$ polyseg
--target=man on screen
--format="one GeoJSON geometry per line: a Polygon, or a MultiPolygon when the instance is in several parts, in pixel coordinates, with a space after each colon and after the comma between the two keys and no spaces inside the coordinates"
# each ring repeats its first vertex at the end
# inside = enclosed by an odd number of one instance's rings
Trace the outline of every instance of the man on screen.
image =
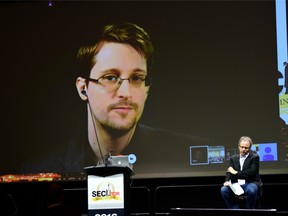
{"type": "Polygon", "coordinates": [[[193,136],[176,133],[156,128],[149,127],[142,124],[138,123],[142,115],[152,81],[152,68],[154,48],[148,34],[143,28],[131,23],[119,23],[121,24],[108,25],[104,27],[97,40],[92,43],[92,45],[82,46],[79,50],[77,55],[79,62],[78,74],[76,80],[76,88],[81,99],[86,104],[87,114],[87,126],[81,135],[76,138],[69,144],[65,150],[49,156],[47,160],[37,164],[38,169],[28,164],[24,166],[24,172],[49,172],[68,173],[83,172],[83,167],[100,164],[105,164],[109,156],[122,154],[125,155],[134,154],[136,157],[136,162],[134,168],[135,174],[159,170],[156,172],[168,172],[172,170],[177,170],[177,161],[173,160],[178,157],[176,153],[173,158],[164,152],[174,152],[182,149],[187,148],[187,164],[189,164],[189,145],[198,144],[207,144],[210,140],[205,139],[193,136]]]}

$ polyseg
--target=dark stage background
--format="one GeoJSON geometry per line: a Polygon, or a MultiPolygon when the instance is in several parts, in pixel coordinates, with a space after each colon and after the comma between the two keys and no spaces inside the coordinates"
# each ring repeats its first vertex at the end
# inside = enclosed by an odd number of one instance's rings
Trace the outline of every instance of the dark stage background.
{"type": "MultiPolygon", "coordinates": [[[[20,165],[25,158],[58,149],[70,141],[71,137],[84,127],[85,107],[78,97],[75,86],[76,53],[80,45],[89,38],[100,25],[122,20],[134,22],[143,27],[149,32],[155,47],[155,59],[153,83],[143,116],[141,120],[145,124],[213,139],[213,146],[225,146],[225,151],[236,148],[239,137],[243,135],[251,136],[255,143],[277,143],[278,161],[260,163],[260,171],[263,183],[263,195],[260,208],[274,208],[278,210],[277,214],[287,215],[287,200],[279,197],[287,194],[287,127],[279,117],[278,93],[282,90],[278,83],[275,12],[275,1],[267,1],[102,1],[52,1],[52,7],[48,6],[49,1],[16,2],[10,1],[0,3],[1,79],[1,132],[0,175],[19,174],[20,165]]],[[[138,213],[168,215],[171,208],[225,208],[220,192],[227,164],[226,159],[223,163],[187,166],[179,166],[179,172],[168,175],[158,175],[153,171],[145,178],[137,178],[137,173],[132,180],[131,198],[132,213],[138,213]]],[[[0,183],[1,205],[3,196],[11,195],[21,215],[37,215],[43,205],[43,194],[50,182],[40,182],[0,183]]],[[[87,213],[86,181],[80,180],[58,181],[65,189],[66,203],[80,208],[83,214],[87,213]]],[[[176,143],[174,152],[162,152],[158,154],[172,154],[175,161],[184,156],[177,152],[178,147],[176,143]]]]}
{"type": "MultiPolygon", "coordinates": [[[[146,124],[171,130],[195,135],[213,140],[212,146],[225,146],[225,151],[237,148],[238,137],[245,135],[252,137],[255,143],[278,143],[278,161],[268,162],[261,162],[260,173],[265,174],[275,174],[288,173],[287,164],[287,143],[283,143],[280,134],[281,120],[279,116],[277,57],[276,42],[275,9],[274,1],[163,1],[133,2],[53,1],[50,8],[47,1],[35,2],[20,2],[0,2],[1,44],[1,97],[2,101],[1,110],[2,116],[0,174],[17,174],[23,160],[43,152],[63,147],[81,128],[85,127],[85,105],[78,97],[75,86],[76,53],[81,44],[89,38],[100,25],[123,20],[137,23],[149,32],[155,47],[155,58],[153,82],[144,113],[141,121],[146,124]]],[[[179,167],[179,172],[161,176],[151,171],[151,176],[162,177],[206,176],[222,176],[227,168],[227,160],[222,163],[189,166],[189,162],[179,167]]],[[[159,156],[170,153],[174,161],[184,156],[177,154],[177,143],[175,143],[175,152],[159,152],[159,156]]]]}

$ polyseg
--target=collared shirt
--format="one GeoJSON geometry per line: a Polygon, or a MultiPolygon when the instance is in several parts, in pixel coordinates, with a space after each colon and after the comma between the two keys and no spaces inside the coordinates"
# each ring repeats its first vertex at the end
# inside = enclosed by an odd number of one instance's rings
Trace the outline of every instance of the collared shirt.
{"type": "Polygon", "coordinates": [[[243,165],[246,158],[248,157],[249,153],[248,154],[244,156],[240,155],[240,168],[242,172],[243,165]]]}

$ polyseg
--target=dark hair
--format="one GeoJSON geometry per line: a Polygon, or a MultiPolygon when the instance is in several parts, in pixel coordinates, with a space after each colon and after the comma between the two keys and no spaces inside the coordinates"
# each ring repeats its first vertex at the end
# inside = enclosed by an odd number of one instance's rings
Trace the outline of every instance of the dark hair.
{"type": "Polygon", "coordinates": [[[96,63],[95,61],[95,57],[105,42],[112,42],[128,44],[132,46],[135,49],[146,59],[147,63],[147,73],[148,77],[152,78],[152,71],[153,57],[154,49],[150,37],[146,31],[142,28],[132,23],[124,22],[124,23],[108,25],[104,26],[98,37],[95,44],[83,46],[78,50],[77,59],[79,64],[78,71],[78,75],[84,78],[90,77],[90,72],[93,67],[96,63]]]}

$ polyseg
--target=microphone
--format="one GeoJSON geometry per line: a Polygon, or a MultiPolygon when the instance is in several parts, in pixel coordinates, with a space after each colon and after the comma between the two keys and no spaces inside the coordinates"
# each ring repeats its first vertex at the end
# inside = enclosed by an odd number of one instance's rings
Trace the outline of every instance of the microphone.
{"type": "MultiPolygon", "coordinates": [[[[103,155],[101,148],[101,147],[98,136],[95,124],[95,122],[94,118],[92,114],[92,109],[90,105],[88,96],[85,90],[82,90],[81,93],[87,97],[87,102],[90,112],[91,119],[93,124],[94,131],[98,145],[99,151],[102,161],[106,168],[108,166],[108,162],[107,158],[103,155]]],[[[109,158],[110,156],[110,151],[109,153],[109,158]]]]}

